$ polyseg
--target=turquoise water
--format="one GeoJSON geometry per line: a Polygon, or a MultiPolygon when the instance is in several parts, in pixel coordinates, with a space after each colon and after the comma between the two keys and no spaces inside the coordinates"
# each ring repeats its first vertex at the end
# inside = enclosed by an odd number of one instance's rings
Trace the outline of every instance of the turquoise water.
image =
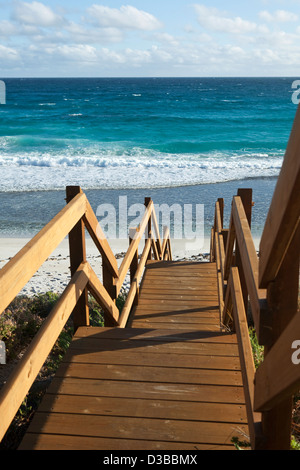
{"type": "MultiPolygon", "coordinates": [[[[110,199],[112,194],[132,194],[131,190],[135,188],[147,195],[160,190],[159,197],[169,203],[184,193],[186,200],[195,203],[195,193],[208,205],[214,194],[217,183],[227,184],[231,191],[242,185],[265,188],[264,197],[269,202],[279,172],[296,110],[291,100],[293,78],[113,78],[69,79],[4,79],[6,86],[6,105],[0,105],[0,234],[34,232],[46,218],[31,212],[33,195],[43,199],[42,207],[47,206],[47,214],[52,214],[57,208],[57,194],[64,191],[66,185],[80,185],[84,190],[93,191],[95,202],[97,193],[101,201],[110,199]],[[10,193],[10,217],[7,212],[7,199],[10,193]],[[192,191],[191,186],[195,186],[198,191],[192,191]]],[[[265,209],[259,216],[260,222],[265,214],[265,209]]]]}

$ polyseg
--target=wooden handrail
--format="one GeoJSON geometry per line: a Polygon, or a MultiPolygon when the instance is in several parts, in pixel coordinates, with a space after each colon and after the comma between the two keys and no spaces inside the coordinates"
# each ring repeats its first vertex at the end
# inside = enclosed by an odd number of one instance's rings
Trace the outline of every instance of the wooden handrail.
{"type": "Polygon", "coordinates": [[[213,249],[211,250],[212,256],[216,263],[217,270],[218,290],[219,305],[220,317],[222,323],[222,318],[224,306],[224,294],[226,286],[224,276],[224,268],[225,256],[223,234],[223,202],[222,205],[222,211],[220,206],[222,201],[220,198],[215,205],[215,211],[214,232],[211,239],[213,244],[213,249]]]}
{"type": "Polygon", "coordinates": [[[153,216],[155,225],[157,225],[152,199],[148,203],[139,228],[135,233],[128,250],[119,269],[116,260],[94,213],[85,195],[79,187],[67,187],[67,205],[18,253],[0,270],[0,313],[5,309],[53,251],[63,240],[68,234],[73,236],[70,240],[71,273],[73,274],[69,283],[58,301],[45,320],[20,361],[0,393],[0,440],[2,439],[9,426],[72,312],[83,305],[86,311],[86,315],[81,315],[80,322],[88,321],[87,289],[102,308],[105,321],[109,326],[124,327],[128,319],[134,298],[153,243],[157,252],[157,245],[161,254],[155,258],[159,260],[164,253],[170,260],[171,250],[169,232],[164,240],[164,252],[159,238],[158,242],[151,231],[146,243],[141,258],[133,275],[127,300],[120,316],[115,300],[100,281],[85,257],[85,247],[84,228],[86,228],[102,256],[105,275],[109,274],[112,278],[112,285],[118,295],[134,256],[137,256],[137,248],[142,237],[153,216]]]}
{"type": "Polygon", "coordinates": [[[88,282],[88,263],[83,263],[78,269],[74,275],[55,306],[45,320],[20,361],[10,376],[0,392],[0,413],[1,419],[0,424],[0,440],[2,439],[16,413],[50,352],[88,282]]]}
{"type": "Polygon", "coordinates": [[[250,440],[254,448],[260,448],[263,437],[262,435],[261,420],[262,422],[261,414],[254,411],[254,391],[255,367],[251,345],[249,336],[248,325],[244,304],[238,269],[237,267],[231,267],[228,285],[228,295],[232,303],[233,317],[236,332],[238,339],[239,356],[241,361],[245,397],[249,431],[250,435],[250,440]]]}
{"type": "Polygon", "coordinates": [[[241,360],[251,442],[254,448],[279,449],[290,449],[291,398],[300,389],[300,379],[299,364],[293,364],[291,345],[300,338],[300,313],[297,309],[299,282],[300,214],[300,137],[300,113],[298,109],[283,166],[276,188],[260,245],[260,257],[257,256],[250,228],[251,208],[250,190],[243,190],[243,200],[239,195],[233,197],[224,260],[224,253],[222,249],[222,236],[225,232],[222,225],[220,199],[215,205],[214,225],[211,232],[211,260],[216,261],[220,306],[224,305],[221,319],[224,325],[236,331],[241,360]],[[255,372],[250,345],[246,312],[249,303],[259,344],[264,345],[265,357],[259,368],[255,372]],[[247,216],[243,205],[247,201],[247,216]]]}
{"type": "Polygon", "coordinates": [[[87,199],[86,212],[83,217],[84,222],[87,229],[90,235],[101,254],[107,267],[112,275],[117,278],[119,277],[119,273],[118,266],[116,259],[113,253],[102,229],[95,214],[90,205],[89,201],[87,199]]]}
{"type": "Polygon", "coordinates": [[[117,307],[115,303],[107,291],[98,278],[96,274],[89,263],[87,263],[88,267],[89,278],[88,283],[88,289],[92,295],[99,304],[104,310],[104,316],[108,321],[114,325],[119,325],[118,318],[119,320],[119,312],[117,307]]]}
{"type": "Polygon", "coordinates": [[[0,270],[0,314],[6,308],[54,250],[64,239],[75,225],[85,213],[87,200],[85,194],[79,194],[68,204],[30,241],[0,270]]]}
{"type": "Polygon", "coordinates": [[[300,207],[300,131],[300,106],[299,104],[296,114],[279,177],[276,186],[267,217],[260,244],[259,286],[265,288],[276,276],[284,258],[286,252],[299,223],[300,207]]]}
{"type": "Polygon", "coordinates": [[[134,255],[147,226],[153,210],[153,202],[154,201],[150,200],[145,210],[139,229],[135,234],[132,240],[119,269],[119,278],[117,284],[117,293],[121,292],[120,291],[131,263],[134,255]]]}
{"type": "Polygon", "coordinates": [[[137,269],[133,279],[124,305],[119,319],[119,325],[121,328],[125,327],[127,322],[138,287],[139,282],[141,278],[145,265],[147,261],[148,255],[151,248],[151,240],[149,237],[146,241],[144,249],[137,269]]]}
{"type": "Polygon", "coordinates": [[[244,275],[249,295],[250,304],[258,339],[260,339],[261,331],[261,311],[265,308],[266,298],[266,290],[258,288],[258,259],[255,248],[251,232],[241,199],[240,197],[236,196],[233,198],[232,211],[234,228],[236,239],[240,252],[244,275]]]}
{"type": "Polygon", "coordinates": [[[163,259],[162,256],[162,246],[160,237],[158,224],[155,210],[153,205],[152,218],[152,220],[156,236],[156,238],[155,236],[157,248],[159,259],[163,259]]]}

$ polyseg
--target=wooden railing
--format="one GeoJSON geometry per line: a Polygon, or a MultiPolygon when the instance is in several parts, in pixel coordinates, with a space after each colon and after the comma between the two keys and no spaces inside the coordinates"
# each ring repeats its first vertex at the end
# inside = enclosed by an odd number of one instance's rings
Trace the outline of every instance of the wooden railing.
{"type": "Polygon", "coordinates": [[[157,260],[172,259],[169,230],[165,229],[163,240],[161,242],[153,201],[148,197],[145,201],[145,211],[139,227],[130,232],[130,242],[128,250],[119,268],[115,257],[92,209],[86,196],[79,187],[67,187],[67,205],[18,253],[0,270],[0,312],[4,311],[20,291],[59,244],[69,235],[71,279],[55,306],[45,320],[17,366],[0,392],[0,441],[2,439],[25,397],[52,349],[71,314],[75,331],[80,326],[89,326],[88,291],[103,309],[105,326],[125,327],[132,308],[138,301],[139,284],[147,260],[153,257],[157,260]],[[87,230],[102,256],[103,276],[103,284],[99,279],[86,258],[85,228],[87,230]],[[120,314],[115,302],[129,270],[131,283],[125,304],[120,314]],[[145,245],[139,260],[138,249],[141,239],[145,237],[145,245]]]}
{"type": "Polygon", "coordinates": [[[298,309],[300,230],[300,106],[297,111],[282,167],[276,186],[260,243],[259,256],[257,255],[251,233],[252,190],[248,189],[239,190],[238,195],[233,198],[228,232],[223,227],[223,198],[217,201],[215,209],[215,220],[211,235],[211,259],[216,262],[218,273],[221,319],[224,327],[235,331],[237,335],[241,362],[251,444],[253,449],[289,449],[291,440],[292,396],[300,390],[300,364],[292,362],[293,347],[300,339],[300,313],[298,309]],[[264,360],[256,371],[248,331],[248,325],[250,321],[254,324],[259,344],[264,346],[264,360]]]}

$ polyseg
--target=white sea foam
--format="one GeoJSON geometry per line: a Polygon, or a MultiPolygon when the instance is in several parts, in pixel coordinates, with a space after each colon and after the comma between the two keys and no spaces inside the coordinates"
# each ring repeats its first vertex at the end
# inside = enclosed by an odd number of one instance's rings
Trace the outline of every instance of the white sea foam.
{"type": "Polygon", "coordinates": [[[163,154],[158,152],[137,148],[126,151],[107,149],[101,151],[95,148],[86,149],[86,152],[68,148],[61,154],[55,155],[54,151],[42,153],[35,151],[25,154],[18,153],[8,154],[1,152],[0,156],[1,182],[0,191],[18,191],[64,189],[66,185],[80,185],[86,189],[103,188],[111,189],[155,187],[166,187],[186,185],[215,183],[249,178],[268,177],[278,176],[282,163],[282,156],[271,156],[266,153],[247,153],[231,155],[219,152],[212,152],[208,154],[163,154]]]}

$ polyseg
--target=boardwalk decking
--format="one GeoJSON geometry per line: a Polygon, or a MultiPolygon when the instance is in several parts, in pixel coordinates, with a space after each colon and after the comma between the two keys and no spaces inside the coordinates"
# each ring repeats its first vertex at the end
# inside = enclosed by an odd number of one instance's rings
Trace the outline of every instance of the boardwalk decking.
{"type": "Polygon", "coordinates": [[[141,450],[234,449],[231,439],[234,435],[243,441],[248,433],[246,410],[238,347],[236,335],[222,330],[220,326],[216,264],[212,263],[174,262],[150,262],[146,268],[140,291],[139,302],[127,328],[100,328],[80,327],[35,416],[19,449],[70,449],[141,450]]]}

